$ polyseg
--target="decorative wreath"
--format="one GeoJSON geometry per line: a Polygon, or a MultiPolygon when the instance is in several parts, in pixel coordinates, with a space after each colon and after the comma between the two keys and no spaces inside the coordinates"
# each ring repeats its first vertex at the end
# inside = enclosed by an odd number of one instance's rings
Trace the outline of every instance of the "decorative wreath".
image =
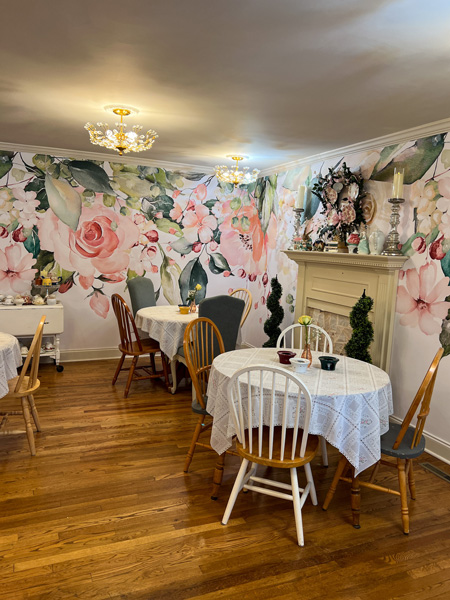
{"type": "Polygon", "coordinates": [[[323,209],[322,214],[326,214],[326,222],[319,232],[321,236],[331,236],[338,235],[343,239],[348,234],[358,229],[361,224],[365,224],[362,203],[364,196],[364,179],[359,175],[351,172],[344,161],[340,167],[330,168],[325,176],[319,175],[311,191],[320,199],[323,209]]]}

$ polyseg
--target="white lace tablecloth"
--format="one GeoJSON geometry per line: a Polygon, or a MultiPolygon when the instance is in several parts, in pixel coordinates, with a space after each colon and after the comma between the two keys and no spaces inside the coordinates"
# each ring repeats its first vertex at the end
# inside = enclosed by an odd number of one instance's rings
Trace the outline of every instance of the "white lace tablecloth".
{"type": "Polygon", "coordinates": [[[4,397],[8,392],[8,380],[9,380],[17,376],[17,368],[22,365],[22,360],[19,342],[14,336],[0,332],[0,398],[4,397]]]}
{"type": "MultiPolygon", "coordinates": [[[[356,469],[356,475],[374,464],[380,459],[380,436],[389,429],[389,415],[393,413],[392,392],[389,376],[384,371],[370,364],[343,356],[336,355],[339,359],[335,371],[322,371],[318,357],[323,353],[313,352],[313,362],[306,374],[298,375],[311,394],[313,407],[310,425],[310,433],[323,436],[332,445],[339,449],[356,469]]],[[[214,360],[211,370],[207,392],[208,398],[207,408],[213,419],[211,438],[211,445],[219,455],[231,446],[232,438],[235,434],[234,424],[228,407],[227,388],[231,376],[241,368],[254,365],[282,366],[279,362],[276,348],[255,348],[239,350],[222,354],[214,360]]],[[[294,401],[289,416],[288,426],[294,426],[294,401]]],[[[272,377],[267,376],[267,386],[271,385],[272,377]]],[[[283,398],[284,388],[280,392],[280,398],[283,398]]],[[[281,424],[281,416],[276,424],[281,424]]],[[[292,372],[291,366],[285,368],[292,372]]],[[[267,425],[269,420],[263,419],[267,425]]]]}
{"type": "Polygon", "coordinates": [[[159,342],[161,350],[171,361],[176,354],[178,349],[183,343],[184,332],[187,326],[190,322],[198,317],[198,312],[194,313],[182,314],[179,311],[178,306],[167,305],[165,306],[157,306],[140,309],[136,314],[135,321],[138,328],[149,334],[149,337],[159,342]]]}

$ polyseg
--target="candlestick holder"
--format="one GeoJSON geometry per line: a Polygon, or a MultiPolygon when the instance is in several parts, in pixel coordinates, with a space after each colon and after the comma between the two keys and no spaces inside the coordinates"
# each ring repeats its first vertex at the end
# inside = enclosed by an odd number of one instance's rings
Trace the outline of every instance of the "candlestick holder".
{"type": "Polygon", "coordinates": [[[291,243],[290,250],[297,250],[301,249],[302,242],[301,227],[301,217],[304,210],[303,208],[294,208],[295,217],[294,228],[294,232],[291,243]]]}
{"type": "Polygon", "coordinates": [[[386,244],[384,249],[381,254],[387,256],[397,256],[402,255],[402,251],[398,249],[399,241],[399,235],[397,229],[397,227],[400,221],[399,210],[400,212],[400,205],[406,201],[402,198],[391,198],[387,201],[392,204],[392,210],[390,220],[390,224],[391,228],[388,235],[386,239],[386,244]]]}

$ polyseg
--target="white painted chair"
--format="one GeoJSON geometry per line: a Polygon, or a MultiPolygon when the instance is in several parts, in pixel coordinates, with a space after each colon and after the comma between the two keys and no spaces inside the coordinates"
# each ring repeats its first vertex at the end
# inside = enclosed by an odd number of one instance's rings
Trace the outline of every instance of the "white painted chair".
{"type": "MultiPolygon", "coordinates": [[[[304,326],[296,323],[283,330],[277,340],[277,348],[287,348],[304,349],[303,340],[304,326]]],[[[312,351],[319,351],[332,354],[333,352],[333,344],[330,336],[322,327],[312,324],[308,325],[309,333],[309,339],[312,351]]]]}
{"type": "MultiPolygon", "coordinates": [[[[294,324],[283,330],[277,340],[277,348],[287,348],[304,349],[303,340],[304,326],[299,324],[294,324]]],[[[309,325],[309,338],[312,350],[332,354],[333,352],[333,344],[330,336],[322,327],[312,324],[309,325]]],[[[328,460],[326,442],[325,437],[319,436],[320,442],[323,466],[328,466],[328,460]]]]}
{"type": "Polygon", "coordinates": [[[234,290],[228,295],[242,299],[245,303],[245,307],[241,318],[240,327],[242,328],[246,319],[247,319],[249,313],[252,305],[252,295],[250,291],[244,288],[238,288],[234,290]]]}
{"type": "Polygon", "coordinates": [[[317,506],[317,498],[310,463],[316,454],[319,442],[317,436],[308,434],[312,408],[310,393],[304,384],[291,374],[279,367],[255,366],[244,368],[236,372],[231,379],[228,388],[228,400],[238,440],[237,445],[237,452],[242,458],[242,463],[234,484],[222,521],[223,526],[227,524],[239,493],[242,489],[249,490],[288,500],[293,501],[298,544],[304,546],[302,516],[302,508],[309,494],[313,504],[317,506]],[[290,469],[291,484],[257,477],[256,472],[258,465],[290,469]],[[304,466],[307,482],[305,488],[299,488],[297,470],[299,466],[304,466]],[[293,428],[287,428],[287,413],[288,405],[295,408],[293,428]],[[275,411],[283,416],[281,426],[275,426],[275,411]],[[304,430],[299,429],[301,408],[304,415],[304,430]],[[269,415],[270,422],[268,426],[263,425],[263,414],[269,415]],[[254,484],[262,484],[270,487],[263,487],[254,484]],[[249,462],[251,466],[247,473],[249,462]]]}

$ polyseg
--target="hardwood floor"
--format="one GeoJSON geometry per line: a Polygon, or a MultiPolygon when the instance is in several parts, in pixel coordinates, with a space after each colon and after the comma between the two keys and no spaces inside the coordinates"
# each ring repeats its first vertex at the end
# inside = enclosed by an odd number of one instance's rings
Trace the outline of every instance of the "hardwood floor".
{"type": "MultiPolygon", "coordinates": [[[[189,389],[170,396],[160,381],[133,382],[128,399],[122,399],[126,375],[121,375],[115,389],[111,385],[115,361],[67,364],[63,373],[57,373],[52,365],[40,366],[41,387],[36,396],[43,432],[36,434],[37,455],[31,458],[25,434],[0,437],[0,600],[80,599],[87,600],[210,600],[275,599],[385,600],[442,600],[450,598],[450,484],[417,466],[417,501],[410,502],[411,532],[408,537],[402,534],[399,499],[365,489],[362,493],[360,531],[351,527],[350,489],[341,483],[327,513],[320,509],[339,458],[330,448],[330,469],[323,468],[319,457],[312,464],[319,500],[318,508],[307,501],[304,510],[305,547],[297,547],[293,508],[287,501],[251,493],[239,496],[227,527],[219,523],[239,465],[237,457],[229,457],[219,500],[209,500],[215,454],[197,448],[189,474],[183,474],[184,459],[197,417],[191,413],[189,389]]],[[[423,458],[450,473],[450,467],[428,456],[423,458]]],[[[395,482],[395,475],[388,470],[382,483],[395,482]]],[[[284,478],[289,474],[271,470],[277,477],[284,478]]]]}

